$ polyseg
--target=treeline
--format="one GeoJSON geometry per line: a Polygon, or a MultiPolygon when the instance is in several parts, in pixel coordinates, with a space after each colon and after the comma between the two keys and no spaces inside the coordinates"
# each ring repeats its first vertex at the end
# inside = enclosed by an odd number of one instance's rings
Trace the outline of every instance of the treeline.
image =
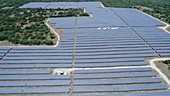
{"type": "MultiPolygon", "coordinates": [[[[51,1],[49,0],[0,0],[0,41],[2,41],[6,40],[14,44],[29,45],[53,45],[55,42],[55,38],[58,38],[53,34],[52,34],[45,24],[45,20],[48,18],[53,17],[67,17],[76,16],[74,17],[83,16],[88,16],[88,14],[83,12],[85,11],[82,9],[71,9],[73,8],[65,9],[59,9],[61,8],[55,9],[43,9],[39,8],[35,9],[24,9],[18,8],[21,6],[29,2],[36,1],[51,1]]],[[[55,0],[50,0],[53,1],[55,0]]]]}

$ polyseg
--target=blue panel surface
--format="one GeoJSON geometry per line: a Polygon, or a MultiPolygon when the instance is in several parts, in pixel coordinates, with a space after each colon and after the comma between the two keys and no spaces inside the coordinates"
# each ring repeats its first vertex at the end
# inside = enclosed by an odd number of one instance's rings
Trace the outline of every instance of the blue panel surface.
{"type": "Polygon", "coordinates": [[[33,2],[26,4],[19,8],[45,8],[50,5],[50,3],[44,2],[33,2]]]}
{"type": "Polygon", "coordinates": [[[0,90],[0,94],[21,94],[23,89],[21,88],[0,88],[1,92],[0,90]]]}
{"type": "Polygon", "coordinates": [[[136,91],[141,91],[156,90],[162,90],[167,89],[167,86],[163,84],[146,84],[148,85],[143,84],[145,85],[140,85],[126,86],[114,86],[116,87],[112,86],[102,86],[96,87],[98,86],[94,87],[88,87],[90,86],[84,87],[74,87],[74,92],[85,92],[83,93],[88,92],[121,92],[136,91]]]}
{"type": "Polygon", "coordinates": [[[121,8],[112,8],[113,12],[117,13],[129,26],[140,26],[138,27],[143,26],[141,27],[146,26],[146,27],[149,26],[161,26],[165,25],[165,24],[155,19],[150,17],[150,16],[147,15],[142,12],[135,9],[121,8]],[[137,17],[139,18],[136,18],[137,17]]]}
{"type": "Polygon", "coordinates": [[[27,82],[28,81],[0,81],[0,87],[22,87],[26,86],[27,82]]]}
{"type": "Polygon", "coordinates": [[[85,59],[79,60],[79,59],[75,61],[78,63],[93,63],[104,62],[102,63],[109,62],[120,62],[133,61],[142,61],[145,59],[143,58],[118,58],[110,59],[106,59],[102,58],[104,59],[85,59]]]}
{"type": "Polygon", "coordinates": [[[129,84],[140,84],[155,83],[161,83],[161,80],[157,78],[129,78],[131,79],[127,78],[129,79],[119,79],[105,80],[74,80],[74,85],[80,85],[78,86],[83,85],[114,85],[129,84]]]}
{"type": "Polygon", "coordinates": [[[61,87],[62,88],[56,87],[48,87],[42,88],[43,87],[39,88],[25,88],[23,89],[23,93],[31,94],[35,93],[33,94],[38,93],[65,93],[69,92],[69,87],[63,87],[65,88],[61,87]]]}
{"type": "Polygon", "coordinates": [[[138,72],[142,71],[140,72],[145,71],[151,71],[153,70],[149,67],[145,67],[147,68],[126,68],[112,69],[102,69],[88,70],[75,70],[74,73],[77,74],[81,74],[94,73],[113,73],[114,71],[114,73],[118,72],[116,73],[123,72],[138,72]]]}
{"type": "MultiPolygon", "coordinates": [[[[167,91],[163,92],[145,92],[135,93],[131,93],[125,94],[127,93],[123,94],[108,94],[110,93],[106,94],[108,93],[104,94],[100,95],[100,94],[94,96],[169,96],[170,94],[170,92],[165,92],[167,91]]],[[[81,94],[81,96],[90,96],[92,95],[85,94],[81,94]]],[[[76,96],[80,96],[75,94],[74,94],[76,96]]]]}
{"type": "Polygon", "coordinates": [[[104,78],[106,79],[107,78],[119,78],[134,77],[151,77],[151,76],[155,77],[156,75],[156,73],[152,72],[134,72],[130,74],[128,73],[112,73],[98,74],[75,74],[74,78],[77,79],[88,79],[86,78],[91,79],[89,78],[93,79],[104,78]]]}
{"type": "Polygon", "coordinates": [[[22,74],[24,75],[31,74],[50,74],[51,72],[51,70],[0,70],[0,75],[7,75],[11,74],[9,75],[16,74],[14,75],[18,74],[22,74]]]}
{"type": "Polygon", "coordinates": [[[69,80],[50,80],[46,81],[28,81],[26,86],[69,86],[70,82],[69,80]]]}

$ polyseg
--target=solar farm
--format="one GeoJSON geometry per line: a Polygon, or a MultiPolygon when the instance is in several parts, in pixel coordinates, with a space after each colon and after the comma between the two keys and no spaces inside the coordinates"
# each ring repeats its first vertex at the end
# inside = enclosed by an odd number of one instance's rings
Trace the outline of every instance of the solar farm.
{"type": "Polygon", "coordinates": [[[4,47],[0,47],[0,96],[170,96],[169,85],[165,83],[164,79],[152,68],[147,60],[148,58],[165,57],[170,56],[170,34],[158,27],[166,26],[166,24],[142,12],[135,9],[125,8],[110,8],[105,7],[99,2],[32,2],[19,7],[22,8],[36,8],[51,9],[64,8],[85,8],[85,10],[93,16],[89,17],[84,17],[50,18],[48,23],[55,24],[55,29],[59,28],[64,30],[59,47],[14,47],[10,46],[4,47]]]}

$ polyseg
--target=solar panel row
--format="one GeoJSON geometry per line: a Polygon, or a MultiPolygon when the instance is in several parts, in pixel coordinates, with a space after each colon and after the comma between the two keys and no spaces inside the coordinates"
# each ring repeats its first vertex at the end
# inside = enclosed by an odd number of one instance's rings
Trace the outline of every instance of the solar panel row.
{"type": "Polygon", "coordinates": [[[88,80],[88,83],[87,80],[74,80],[74,85],[78,85],[76,86],[82,85],[80,86],[87,85],[115,85],[130,84],[142,84],[146,83],[144,84],[149,83],[161,83],[161,80],[157,78],[129,78],[131,79],[127,78],[129,79],[119,79],[105,80],[88,80]]]}
{"type": "Polygon", "coordinates": [[[145,85],[139,85],[125,86],[118,86],[112,87],[114,86],[100,86],[92,87],[88,86],[82,87],[74,87],[74,91],[76,94],[76,92],[80,93],[85,92],[122,92],[137,91],[141,91],[156,90],[162,90],[167,89],[167,86],[163,84],[149,84],[145,85]]]}
{"type": "MultiPolygon", "coordinates": [[[[96,95],[93,96],[169,96],[170,92],[165,92],[167,91],[163,92],[143,92],[137,93],[125,94],[127,93],[123,94],[117,94],[109,93],[111,94],[107,93],[105,93],[98,95],[100,94],[96,95]]],[[[89,94],[83,93],[85,94],[80,93],[76,93],[73,95],[77,96],[81,96],[79,95],[84,96],[90,96],[94,93],[91,94],[89,94]]]]}
{"type": "Polygon", "coordinates": [[[144,28],[147,30],[144,30],[141,28],[134,27],[133,29],[145,39],[148,44],[150,44],[151,47],[155,50],[162,56],[170,56],[170,52],[168,51],[169,49],[170,44],[169,43],[169,39],[170,41],[169,35],[168,33],[164,31],[159,28],[150,28],[152,29],[148,28],[144,28]]]}
{"type": "Polygon", "coordinates": [[[41,68],[53,68],[51,69],[56,68],[71,68],[71,64],[24,64],[20,63],[22,64],[0,64],[0,68],[3,69],[33,69],[38,68],[36,69],[41,68]]]}
{"type": "Polygon", "coordinates": [[[18,81],[23,80],[27,80],[25,81],[32,80],[37,80],[37,82],[40,82],[38,80],[43,80],[41,81],[48,80],[62,80],[60,81],[65,80],[67,80],[71,78],[70,76],[66,75],[60,75],[56,76],[50,75],[0,75],[0,80],[3,81],[15,81],[20,80],[18,81]]]}
{"type": "Polygon", "coordinates": [[[138,72],[142,71],[140,72],[145,71],[151,71],[153,70],[149,67],[145,67],[147,68],[126,68],[112,69],[97,69],[89,70],[91,69],[87,70],[75,70],[75,72],[74,70],[75,74],[87,74],[100,73],[111,73],[115,72],[113,73],[126,72],[138,72]]]}
{"type": "Polygon", "coordinates": [[[37,88],[14,88],[16,89],[12,88],[0,88],[1,92],[0,90],[0,94],[24,94],[22,93],[26,94],[30,94],[45,93],[68,93],[69,91],[69,87],[62,88],[52,87],[53,88],[49,87],[41,87],[37,88]]]}

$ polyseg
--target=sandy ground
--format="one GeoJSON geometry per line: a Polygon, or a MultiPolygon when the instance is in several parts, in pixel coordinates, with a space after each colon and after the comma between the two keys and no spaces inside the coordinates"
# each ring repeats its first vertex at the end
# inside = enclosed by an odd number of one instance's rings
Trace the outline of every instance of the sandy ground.
{"type": "Polygon", "coordinates": [[[49,20],[48,18],[46,21],[45,19],[45,23],[52,33],[56,35],[56,39],[55,42],[56,42],[54,47],[59,47],[61,39],[62,39],[62,34],[64,31],[64,29],[55,29],[54,25],[55,27],[55,24],[53,24],[49,23],[48,19],[49,20]]]}
{"type": "Polygon", "coordinates": [[[170,71],[167,66],[167,65],[162,63],[162,61],[166,60],[170,60],[170,57],[158,57],[160,58],[155,58],[148,60],[150,64],[150,65],[159,75],[169,87],[170,90],[170,71]]]}
{"type": "Polygon", "coordinates": [[[166,29],[166,30],[170,32],[170,27],[169,25],[166,29]]]}
{"type": "Polygon", "coordinates": [[[169,70],[167,65],[160,61],[156,61],[155,63],[157,68],[158,67],[168,78],[170,81],[170,70],[169,70]]]}

